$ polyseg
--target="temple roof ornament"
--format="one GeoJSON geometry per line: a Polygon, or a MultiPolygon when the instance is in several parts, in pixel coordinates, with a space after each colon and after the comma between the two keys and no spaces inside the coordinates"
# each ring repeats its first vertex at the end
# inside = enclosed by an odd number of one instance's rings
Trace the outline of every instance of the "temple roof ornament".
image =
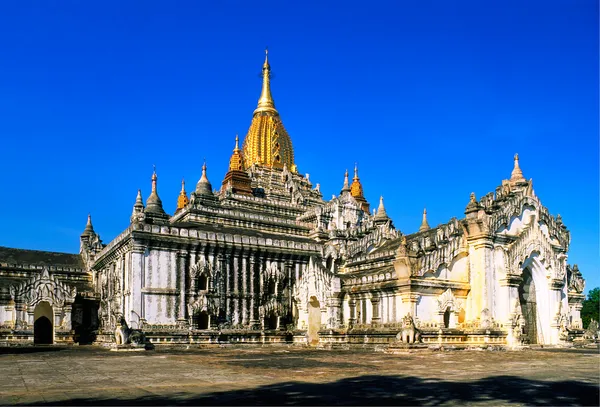
{"type": "Polygon", "coordinates": [[[519,163],[519,159],[518,154],[515,154],[514,159],[514,166],[513,170],[511,174],[510,182],[514,184],[520,183],[524,183],[527,181],[526,180],[521,169],[520,168],[519,163]]]}
{"type": "Polygon", "coordinates": [[[346,169],[344,177],[343,189],[342,187],[341,193],[346,192],[350,192],[349,179],[348,174],[348,170],[346,169]]]}
{"type": "Polygon", "coordinates": [[[88,214],[88,217],[86,225],[84,230],[82,234],[81,235],[82,237],[87,236],[91,236],[95,234],[92,223],[91,218],[91,214],[88,214]]]}
{"type": "Polygon", "coordinates": [[[181,183],[182,185],[181,191],[178,197],[177,202],[176,212],[179,211],[185,207],[189,202],[186,191],[185,190],[185,181],[183,178],[181,183]]]}
{"type": "Polygon", "coordinates": [[[353,181],[350,188],[351,190],[351,195],[356,198],[364,198],[363,192],[363,188],[360,182],[360,180],[358,176],[358,169],[357,164],[355,164],[353,181]]]}
{"type": "Polygon", "coordinates": [[[470,200],[465,209],[465,213],[469,213],[478,211],[479,210],[481,206],[477,201],[476,196],[474,192],[473,191],[470,195],[470,200]]]}
{"type": "Polygon", "coordinates": [[[235,142],[235,147],[232,155],[230,159],[229,167],[229,171],[235,170],[238,171],[244,171],[244,162],[242,152],[239,147],[239,138],[236,133],[235,142]]]}
{"type": "Polygon", "coordinates": [[[430,229],[430,227],[427,220],[427,213],[426,208],[424,208],[421,226],[420,225],[419,232],[422,232],[430,229]]]}
{"type": "Polygon", "coordinates": [[[270,112],[278,114],[271,94],[270,85],[270,71],[271,71],[269,62],[268,61],[268,49],[265,49],[265,59],[262,70],[263,82],[261,94],[259,99],[257,108],[255,109],[254,114],[261,112],[270,112]]]}
{"type": "Polygon", "coordinates": [[[261,94],[249,129],[243,144],[243,156],[245,160],[245,165],[248,166],[255,164],[275,168],[282,168],[286,164],[291,173],[297,173],[297,169],[294,163],[294,156],[292,142],[287,132],[284,127],[274,103],[271,93],[270,86],[271,69],[268,60],[268,51],[266,51],[266,55],[262,70],[263,81],[261,94]]]}
{"type": "Polygon", "coordinates": [[[212,186],[207,177],[206,172],[207,168],[206,163],[205,161],[202,167],[202,173],[201,177],[196,186],[196,194],[201,195],[213,195],[212,188],[212,186]]]}
{"type": "Polygon", "coordinates": [[[150,214],[164,215],[166,214],[163,208],[161,199],[159,197],[157,191],[157,179],[156,168],[154,167],[152,178],[152,190],[150,195],[146,201],[146,206],[145,213],[150,214]]]}
{"type": "Polygon", "coordinates": [[[131,218],[131,222],[141,219],[140,215],[143,215],[144,209],[144,205],[142,197],[141,189],[138,189],[138,190],[135,203],[133,207],[131,218]]]}
{"type": "Polygon", "coordinates": [[[380,199],[379,206],[376,213],[374,217],[374,221],[377,223],[384,222],[390,219],[385,209],[383,201],[383,196],[380,196],[380,199]]]}
{"type": "Polygon", "coordinates": [[[239,147],[239,136],[236,134],[234,150],[230,159],[229,168],[222,183],[222,192],[228,189],[233,193],[248,195],[252,195],[251,179],[245,171],[244,157],[242,151],[239,147]]]}

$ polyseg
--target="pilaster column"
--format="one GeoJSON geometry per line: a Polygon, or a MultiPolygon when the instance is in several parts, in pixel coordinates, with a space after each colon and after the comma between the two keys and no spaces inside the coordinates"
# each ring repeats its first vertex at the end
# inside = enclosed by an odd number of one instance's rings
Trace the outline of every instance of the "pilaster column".
{"type": "Polygon", "coordinates": [[[249,320],[248,309],[248,303],[249,299],[248,292],[248,263],[247,254],[244,254],[241,259],[242,263],[241,280],[241,291],[242,315],[242,319],[241,323],[243,326],[247,326],[249,320]]]}
{"type": "MultiPolygon", "coordinates": [[[[402,302],[408,304],[408,314],[410,314],[413,318],[418,317],[417,312],[417,303],[420,297],[421,296],[417,293],[410,292],[406,293],[402,293],[401,296],[402,302]]],[[[399,317],[401,318],[400,319],[404,317],[404,315],[399,317]]]]}
{"type": "Polygon", "coordinates": [[[356,323],[357,322],[356,317],[356,302],[354,298],[352,297],[351,296],[348,302],[349,308],[349,313],[348,324],[350,327],[356,323]]]}
{"type": "Polygon", "coordinates": [[[233,290],[229,290],[232,297],[233,305],[233,309],[232,324],[238,325],[240,321],[240,307],[239,300],[240,296],[239,289],[239,281],[238,276],[240,271],[239,268],[239,256],[236,251],[233,255],[233,265],[232,269],[233,277],[233,285],[232,283],[233,290]]]}
{"type": "Polygon", "coordinates": [[[178,272],[179,298],[176,317],[178,321],[184,322],[187,320],[186,311],[186,272],[188,268],[187,259],[188,253],[184,250],[177,252],[178,272]]]}
{"type": "Polygon", "coordinates": [[[372,313],[371,324],[379,324],[381,320],[379,307],[381,298],[376,294],[375,294],[371,297],[372,313]]]}
{"type": "Polygon", "coordinates": [[[144,318],[143,299],[142,289],[144,284],[144,276],[145,258],[144,254],[146,249],[144,245],[138,243],[134,243],[131,251],[132,265],[132,271],[131,269],[132,276],[131,297],[132,299],[131,304],[131,308],[129,315],[125,316],[130,327],[131,326],[138,326],[139,320],[144,318]]]}
{"type": "Polygon", "coordinates": [[[251,254],[249,260],[249,271],[250,293],[250,320],[249,322],[252,327],[258,325],[257,312],[257,303],[256,299],[257,295],[256,293],[257,289],[256,284],[256,275],[255,271],[256,267],[256,260],[253,254],[251,254]]]}
{"type": "Polygon", "coordinates": [[[61,323],[61,327],[66,330],[71,330],[72,328],[72,304],[65,304],[63,308],[63,315],[61,323]]]}

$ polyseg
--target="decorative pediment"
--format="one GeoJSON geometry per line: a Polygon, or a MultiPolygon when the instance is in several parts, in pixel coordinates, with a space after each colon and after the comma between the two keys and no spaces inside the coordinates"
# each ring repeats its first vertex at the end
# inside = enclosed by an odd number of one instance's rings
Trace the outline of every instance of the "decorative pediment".
{"type": "Polygon", "coordinates": [[[201,257],[199,261],[193,266],[191,268],[190,273],[192,277],[196,277],[205,274],[208,276],[213,276],[213,269],[211,264],[203,257],[201,257]]]}
{"type": "Polygon", "coordinates": [[[41,301],[47,301],[51,306],[60,308],[67,304],[71,304],[75,300],[76,292],[76,288],[67,285],[59,281],[54,275],[49,273],[48,269],[44,268],[41,274],[35,275],[27,281],[21,283],[10,287],[11,296],[14,301],[27,304],[32,307],[36,305],[41,301]]]}
{"type": "Polygon", "coordinates": [[[447,289],[446,291],[439,296],[437,300],[438,304],[438,310],[443,313],[448,307],[452,311],[456,310],[457,301],[451,289],[447,289]]]}

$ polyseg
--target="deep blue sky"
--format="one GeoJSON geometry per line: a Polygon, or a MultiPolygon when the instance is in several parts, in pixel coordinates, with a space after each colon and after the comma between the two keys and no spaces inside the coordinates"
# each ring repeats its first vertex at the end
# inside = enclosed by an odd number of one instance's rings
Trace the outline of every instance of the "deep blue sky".
{"type": "Polygon", "coordinates": [[[591,288],[599,285],[598,5],[596,1],[458,2],[435,1],[373,2],[267,2],[45,1],[5,1],[0,3],[0,246],[76,252],[88,211],[106,244],[127,227],[138,187],[148,197],[153,163],[157,165],[160,195],[167,211],[173,213],[182,176],[188,181],[188,193],[200,177],[202,161],[206,156],[209,179],[218,188],[226,171],[236,132],[244,137],[260,92],[260,71],[267,44],[274,76],[272,87],[275,102],[293,142],[298,169],[320,184],[326,199],[340,192],[344,170],[357,161],[366,196],[374,206],[383,194],[389,214],[403,233],[416,232],[426,205],[431,226],[447,221],[452,216],[462,217],[471,191],[482,197],[511,175],[513,154],[518,151],[525,176],[534,179],[534,190],[553,214],[560,213],[573,235],[569,262],[578,263],[591,288]]]}

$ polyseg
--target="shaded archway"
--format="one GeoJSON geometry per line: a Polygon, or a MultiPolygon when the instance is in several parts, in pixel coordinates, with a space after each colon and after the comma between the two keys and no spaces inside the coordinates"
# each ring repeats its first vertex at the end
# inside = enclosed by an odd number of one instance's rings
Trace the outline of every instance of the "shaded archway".
{"type": "Polygon", "coordinates": [[[53,310],[51,305],[45,301],[40,301],[34,309],[34,344],[52,344],[54,340],[53,317],[53,310]]]}
{"type": "Polygon", "coordinates": [[[308,306],[308,343],[311,345],[316,345],[319,341],[319,337],[318,333],[321,327],[321,313],[320,304],[316,297],[312,296],[310,299],[308,306]]]}
{"type": "Polygon", "coordinates": [[[523,334],[527,343],[532,344],[538,344],[538,314],[536,296],[536,289],[534,280],[530,268],[524,268],[522,276],[522,282],[520,283],[518,291],[522,314],[525,322],[523,334]]]}
{"type": "Polygon", "coordinates": [[[278,328],[278,316],[274,313],[272,313],[264,319],[264,325],[265,329],[272,330],[274,330],[278,328]]]}
{"type": "Polygon", "coordinates": [[[451,312],[450,307],[447,307],[443,315],[443,321],[445,329],[450,327],[450,316],[451,312]]]}
{"type": "Polygon", "coordinates": [[[208,313],[205,311],[199,312],[201,313],[196,314],[196,324],[195,324],[197,329],[202,329],[200,330],[208,329],[209,327],[209,321],[210,319],[208,313]]]}

